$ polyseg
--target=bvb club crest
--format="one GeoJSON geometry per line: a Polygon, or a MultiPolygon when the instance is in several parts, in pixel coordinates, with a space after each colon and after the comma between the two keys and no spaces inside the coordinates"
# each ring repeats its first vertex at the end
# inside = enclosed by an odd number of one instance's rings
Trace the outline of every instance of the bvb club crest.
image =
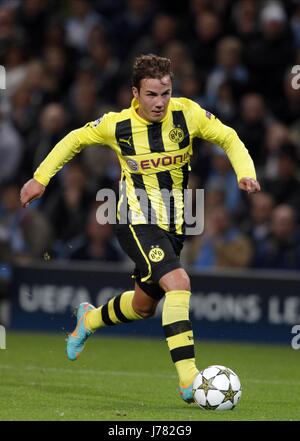
{"type": "Polygon", "coordinates": [[[163,250],[159,247],[158,246],[151,248],[151,249],[148,255],[150,260],[153,262],[159,262],[164,258],[165,254],[163,250]]]}
{"type": "Polygon", "coordinates": [[[130,159],[129,158],[126,162],[128,166],[131,170],[136,171],[138,170],[138,163],[134,160],[130,159]]]}
{"type": "Polygon", "coordinates": [[[169,137],[171,141],[175,143],[179,143],[183,141],[184,137],[184,133],[182,129],[179,127],[175,127],[177,128],[173,128],[169,133],[169,137]]]}

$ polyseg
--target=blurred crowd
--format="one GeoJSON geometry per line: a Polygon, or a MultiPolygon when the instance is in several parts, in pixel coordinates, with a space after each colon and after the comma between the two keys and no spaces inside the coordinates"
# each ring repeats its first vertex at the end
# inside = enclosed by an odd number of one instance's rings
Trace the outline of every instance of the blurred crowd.
{"type": "Polygon", "coordinates": [[[300,82],[292,68],[300,64],[300,0],[293,0],[281,2],[252,0],[191,0],[184,2],[171,2],[159,0],[0,0],[0,64],[6,68],[6,89],[0,91],[0,263],[29,262],[34,259],[59,259],[125,262],[127,258],[118,245],[111,225],[99,225],[96,219],[96,192],[103,187],[117,191],[120,174],[118,160],[108,147],[88,147],[72,161],[51,181],[43,198],[26,209],[20,208],[19,195],[20,188],[51,149],[64,135],[111,110],[118,111],[131,105],[130,79],[132,62],[138,54],[153,53],[171,58],[174,74],[174,96],[184,96],[194,100],[217,116],[225,123],[235,128],[254,160],[263,192],[249,196],[238,190],[236,177],[228,160],[221,149],[200,139],[195,140],[191,174],[189,184],[191,188],[205,188],[205,229],[203,235],[188,237],[183,258],[189,268],[247,268],[300,269],[300,82]]]}

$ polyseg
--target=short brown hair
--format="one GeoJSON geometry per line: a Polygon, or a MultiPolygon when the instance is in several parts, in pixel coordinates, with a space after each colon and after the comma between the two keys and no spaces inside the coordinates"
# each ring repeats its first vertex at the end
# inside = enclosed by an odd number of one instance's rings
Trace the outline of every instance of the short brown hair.
{"type": "Polygon", "coordinates": [[[146,55],[142,55],[136,58],[133,65],[132,85],[138,89],[140,88],[140,82],[142,79],[149,78],[160,79],[167,75],[169,75],[172,79],[173,75],[171,71],[171,60],[167,58],[162,57],[152,54],[148,54],[146,55]]]}

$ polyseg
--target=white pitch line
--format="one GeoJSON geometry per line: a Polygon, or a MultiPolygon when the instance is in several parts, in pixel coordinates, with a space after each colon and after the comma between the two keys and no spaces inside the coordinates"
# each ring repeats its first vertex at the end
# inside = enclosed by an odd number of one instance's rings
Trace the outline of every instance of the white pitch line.
{"type": "Polygon", "coordinates": [[[31,371],[40,371],[40,373],[48,372],[49,373],[55,373],[80,374],[84,375],[88,374],[97,375],[125,376],[134,377],[162,378],[174,378],[177,376],[174,374],[153,373],[137,372],[110,371],[99,370],[93,369],[87,369],[83,368],[79,370],[72,369],[66,368],[43,368],[39,366],[35,366],[29,365],[23,368],[10,365],[0,365],[0,369],[14,370],[31,371]]]}
{"type": "MultiPolygon", "coordinates": [[[[54,368],[56,367],[43,368],[39,366],[29,365],[23,368],[8,364],[6,365],[0,364],[0,369],[7,370],[18,370],[30,372],[31,371],[38,371],[41,373],[63,373],[72,374],[79,375],[77,374],[83,375],[92,374],[90,375],[113,376],[142,377],[147,378],[159,378],[170,379],[177,378],[177,375],[173,374],[165,373],[156,373],[134,372],[113,371],[109,371],[83,368],[79,370],[72,369],[68,368],[54,368]]],[[[266,380],[260,379],[248,378],[243,382],[244,384],[251,383],[259,384],[284,385],[300,385],[300,381],[290,380],[266,380]]]]}

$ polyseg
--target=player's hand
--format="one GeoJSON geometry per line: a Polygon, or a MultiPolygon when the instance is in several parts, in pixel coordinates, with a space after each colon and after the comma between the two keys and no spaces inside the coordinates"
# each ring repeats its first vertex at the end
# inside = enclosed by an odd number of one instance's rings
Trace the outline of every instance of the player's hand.
{"type": "Polygon", "coordinates": [[[248,194],[258,192],[261,190],[260,185],[258,181],[252,178],[246,177],[244,177],[240,179],[239,184],[239,188],[242,190],[247,191],[248,194]]]}
{"type": "Polygon", "coordinates": [[[20,195],[21,206],[25,208],[28,207],[30,202],[42,196],[44,192],[46,187],[34,179],[31,179],[25,183],[21,190],[20,195]]]}

